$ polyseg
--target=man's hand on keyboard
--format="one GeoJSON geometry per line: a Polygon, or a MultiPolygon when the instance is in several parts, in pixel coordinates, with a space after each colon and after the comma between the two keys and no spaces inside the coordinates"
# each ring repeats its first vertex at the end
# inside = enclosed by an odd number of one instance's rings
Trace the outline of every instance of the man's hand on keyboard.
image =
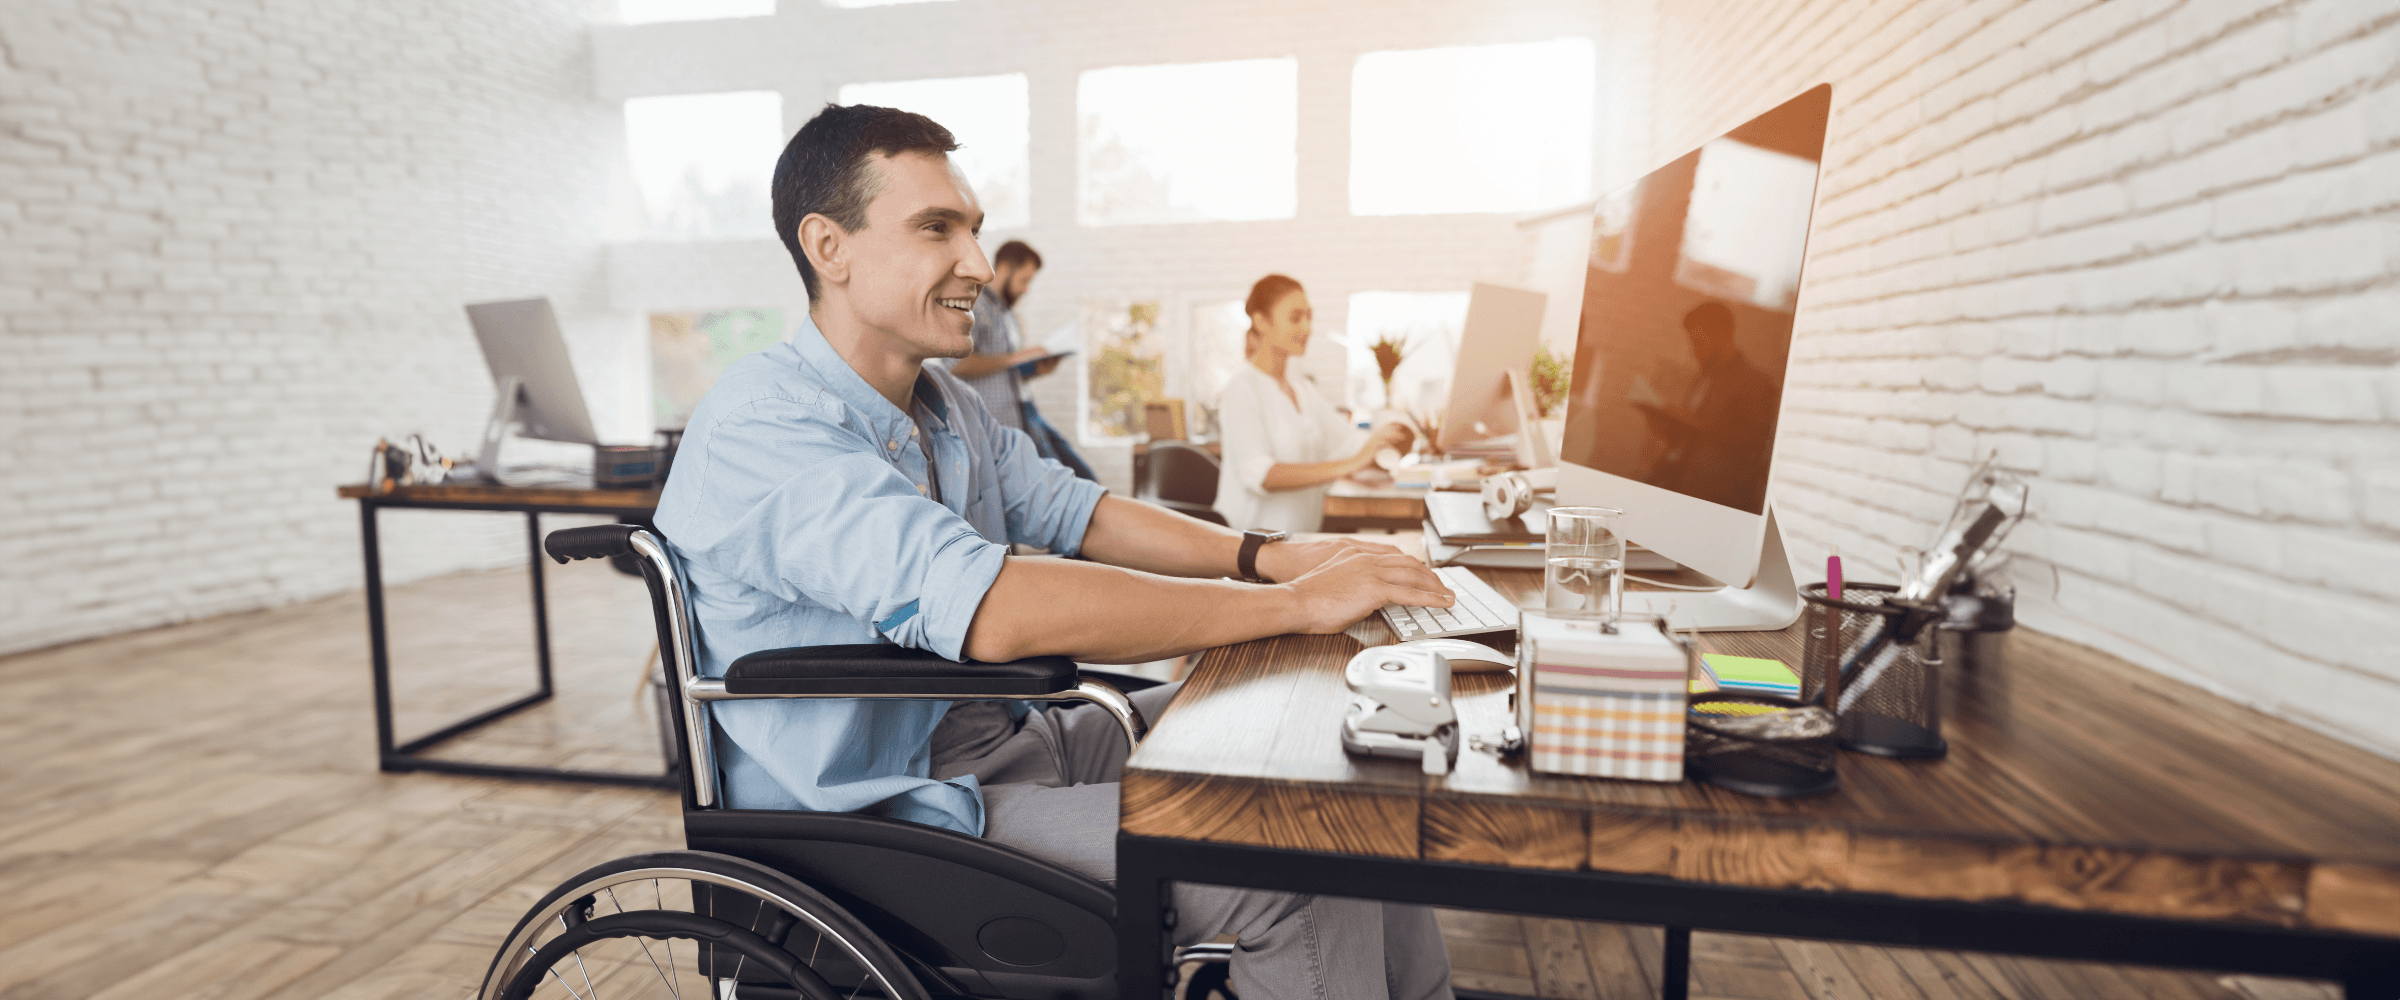
{"type": "Polygon", "coordinates": [[[1288,584],[1297,600],[1302,622],[1293,632],[1328,634],[1342,631],[1388,603],[1448,609],[1456,601],[1450,590],[1432,570],[1410,556],[1380,546],[1363,545],[1340,550],[1288,584]]]}
{"type": "Polygon", "coordinates": [[[1266,579],[1280,583],[1296,580],[1339,554],[1350,552],[1361,552],[1378,555],[1401,552],[1393,546],[1352,537],[1341,537],[1307,541],[1290,541],[1261,547],[1256,557],[1258,570],[1266,579]]]}

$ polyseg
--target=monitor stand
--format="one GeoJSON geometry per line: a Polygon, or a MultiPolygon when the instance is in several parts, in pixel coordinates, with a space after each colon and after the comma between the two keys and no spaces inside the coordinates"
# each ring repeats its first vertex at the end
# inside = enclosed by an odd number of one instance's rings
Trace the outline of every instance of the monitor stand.
{"type": "Polygon", "coordinates": [[[512,374],[503,376],[498,380],[493,408],[484,430],[476,462],[477,478],[486,483],[500,484],[500,449],[503,441],[516,422],[516,415],[523,389],[521,376],[512,374]]]}
{"type": "Polygon", "coordinates": [[[1666,591],[1628,591],[1623,594],[1623,610],[1630,614],[1653,614],[1667,617],[1671,629],[1707,631],[1765,631],[1782,629],[1798,619],[1802,604],[1771,505],[1767,512],[1758,568],[1748,588],[1727,587],[1709,592],[1666,591]]]}

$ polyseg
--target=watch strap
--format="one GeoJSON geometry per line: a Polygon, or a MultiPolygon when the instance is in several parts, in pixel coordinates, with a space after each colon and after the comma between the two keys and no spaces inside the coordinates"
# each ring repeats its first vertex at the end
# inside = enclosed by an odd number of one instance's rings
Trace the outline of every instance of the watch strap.
{"type": "Polygon", "coordinates": [[[1253,581],[1264,582],[1256,567],[1256,556],[1259,548],[1268,543],[1281,541],[1288,537],[1286,532],[1251,529],[1245,531],[1237,559],[1237,568],[1241,579],[1253,581]]]}

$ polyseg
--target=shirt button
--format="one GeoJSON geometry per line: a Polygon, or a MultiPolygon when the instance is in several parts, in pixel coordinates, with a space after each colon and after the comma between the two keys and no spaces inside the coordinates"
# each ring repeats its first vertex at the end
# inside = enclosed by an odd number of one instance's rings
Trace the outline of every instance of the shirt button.
{"type": "Polygon", "coordinates": [[[887,441],[887,449],[892,450],[896,450],[898,446],[896,441],[887,441]]]}
{"type": "Polygon", "coordinates": [[[927,487],[923,484],[917,484],[916,487],[921,494],[927,494],[927,487]]]}
{"type": "Polygon", "coordinates": [[[909,433],[912,438],[917,437],[919,432],[919,427],[911,426],[909,433]]]}

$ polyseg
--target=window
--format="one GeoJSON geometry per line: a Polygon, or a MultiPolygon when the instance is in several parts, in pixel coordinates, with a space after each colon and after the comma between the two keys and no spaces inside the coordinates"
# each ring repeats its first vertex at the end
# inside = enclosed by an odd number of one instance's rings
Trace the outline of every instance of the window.
{"type": "Polygon", "coordinates": [[[937,0],[824,0],[827,6],[837,8],[863,8],[889,6],[912,3],[935,2],[937,0]]]}
{"type": "Polygon", "coordinates": [[[1430,415],[1444,408],[1470,298],[1469,292],[1406,292],[1368,291],[1349,296],[1346,340],[1349,344],[1351,403],[1358,410],[1391,408],[1430,415]],[[1387,340],[1400,346],[1397,364],[1387,380],[1374,348],[1377,342],[1387,340]]]}
{"type": "Polygon", "coordinates": [[[924,115],[949,129],[961,145],[951,158],[973,187],[986,214],[985,229],[1023,228],[1030,223],[1029,94],[1027,78],[1023,73],[992,76],[849,84],[839,90],[838,103],[888,106],[924,115]]]}
{"type": "Polygon", "coordinates": [[[714,94],[633,98],[625,102],[626,133],[633,171],[645,205],[645,236],[661,239],[773,238],[769,190],[772,174],[784,141],[779,94],[772,92],[735,92],[714,94]]]}
{"type": "Polygon", "coordinates": [[[1160,302],[1094,299],[1082,303],[1086,392],[1082,407],[1083,429],[1077,438],[1084,443],[1131,443],[1146,431],[1144,403],[1165,397],[1166,367],[1164,336],[1157,330],[1160,302]]]}
{"type": "Polygon", "coordinates": [[[1091,226],[1290,219],[1296,211],[1297,66],[1291,58],[1197,64],[1123,67],[1086,71],[1079,79],[1079,223],[1091,226]]]}
{"type": "Polygon", "coordinates": [[[1359,57],[1353,73],[1349,193],[1353,215],[1522,212],[1576,204],[1591,198],[1593,122],[1596,84],[1594,47],[1588,38],[1553,41],[1372,53],[1359,57]]]}
{"type": "Polygon", "coordinates": [[[625,24],[637,24],[674,21],[704,20],[774,15],[776,11],[776,0],[618,0],[620,19],[625,24]]]}
{"type": "Polygon", "coordinates": [[[682,428],[703,396],[730,364],[742,357],[780,342],[785,334],[782,309],[743,309],[718,311],[650,314],[653,411],[658,428],[682,428]]]}
{"type": "Polygon", "coordinates": [[[1184,346],[1185,362],[1179,367],[1184,376],[1180,389],[1187,401],[1187,423],[1193,440],[1214,440],[1218,434],[1217,409],[1224,387],[1247,360],[1244,351],[1249,320],[1244,310],[1244,299],[1199,302],[1190,307],[1190,322],[1184,346]]]}

